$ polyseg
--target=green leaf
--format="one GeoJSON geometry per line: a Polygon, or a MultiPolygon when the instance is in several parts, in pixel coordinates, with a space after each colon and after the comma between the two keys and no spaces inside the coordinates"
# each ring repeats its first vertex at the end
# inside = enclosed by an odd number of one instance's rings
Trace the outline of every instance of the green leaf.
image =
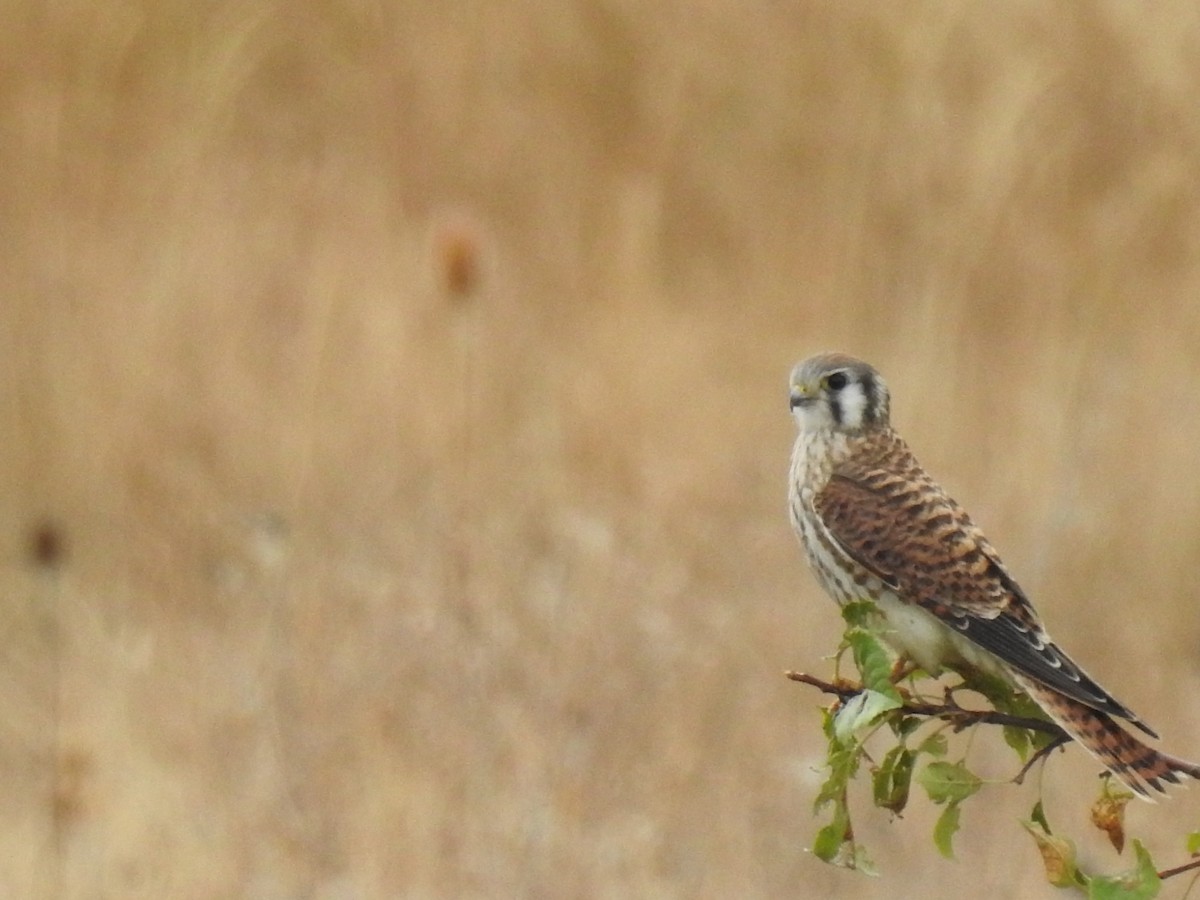
{"type": "Polygon", "coordinates": [[[862,750],[861,745],[854,743],[847,747],[831,737],[826,762],[829,773],[814,801],[814,812],[818,812],[831,802],[840,802],[844,804],[844,797],[849,782],[857,771],[862,750]]]}
{"type": "Polygon", "coordinates": [[[1031,738],[1029,730],[1015,726],[1005,725],[1002,730],[1004,741],[1015,750],[1022,764],[1027,761],[1031,738]]]}
{"type": "Polygon", "coordinates": [[[935,845],[942,856],[948,859],[954,859],[952,844],[952,839],[959,827],[960,806],[956,801],[947,805],[936,822],[933,835],[935,845]]]}
{"type": "Polygon", "coordinates": [[[1186,850],[1189,855],[1194,855],[1200,852],[1200,832],[1193,832],[1188,835],[1186,845],[1186,850]]]}
{"type": "Polygon", "coordinates": [[[836,708],[832,709],[822,709],[822,731],[827,739],[832,740],[834,735],[834,721],[836,708]]]}
{"type": "Polygon", "coordinates": [[[1036,824],[1042,828],[1047,835],[1053,834],[1045,816],[1042,801],[1039,799],[1035,804],[1031,813],[1031,822],[1036,824]]]}
{"type": "Polygon", "coordinates": [[[1050,732],[1042,730],[1031,729],[1028,732],[1031,750],[1035,752],[1042,750],[1054,741],[1058,739],[1058,736],[1050,732]]]}
{"type": "Polygon", "coordinates": [[[925,753],[937,757],[943,756],[947,752],[948,742],[944,732],[938,731],[928,736],[917,748],[917,753],[925,753]]]}
{"type": "Polygon", "coordinates": [[[844,801],[837,806],[832,821],[818,831],[812,847],[813,854],[823,861],[839,867],[855,870],[870,876],[877,876],[878,873],[863,847],[855,842],[847,808],[844,801]]]}
{"type": "MultiPolygon", "coordinates": [[[[1047,714],[1027,695],[1021,692],[1014,692],[1000,710],[1012,715],[1045,722],[1049,724],[1054,724],[1047,714]]],[[[1055,734],[1045,730],[1037,729],[1030,729],[1030,736],[1035,744],[1046,744],[1055,738],[1055,734]]]]}
{"type": "Polygon", "coordinates": [[[1133,843],[1136,856],[1136,865],[1126,872],[1112,876],[1093,876],[1088,883],[1088,897],[1094,900],[1150,900],[1158,895],[1161,885],[1153,860],[1141,842],[1135,839],[1133,843]]]}
{"type": "Polygon", "coordinates": [[[920,728],[923,723],[922,719],[916,716],[902,716],[893,718],[890,723],[897,738],[902,740],[908,737],[920,728]]]}
{"type": "Polygon", "coordinates": [[[963,677],[963,686],[982,695],[995,707],[999,708],[1004,707],[1006,712],[1008,707],[1015,700],[1016,690],[1011,682],[977,669],[971,669],[961,673],[963,677]]]}
{"type": "Polygon", "coordinates": [[[894,699],[898,706],[900,702],[899,693],[890,679],[892,664],[891,657],[879,639],[870,631],[856,627],[846,631],[845,638],[852,650],[856,666],[861,674],[863,683],[866,688],[894,699]]]}
{"type": "Polygon", "coordinates": [[[935,761],[928,764],[920,773],[919,781],[935,804],[960,802],[978,791],[982,785],[981,780],[966,768],[964,764],[935,761]]]}
{"type": "Polygon", "coordinates": [[[844,620],[849,628],[860,628],[868,630],[878,627],[882,617],[874,601],[864,599],[849,602],[842,606],[841,611],[844,620]]]}
{"type": "Polygon", "coordinates": [[[898,697],[893,698],[873,690],[867,689],[855,695],[843,704],[836,714],[835,729],[835,739],[844,745],[851,743],[863,730],[875,724],[882,715],[900,706],[901,702],[898,697]]]}
{"type": "Polygon", "coordinates": [[[939,760],[930,763],[920,772],[919,781],[935,804],[945,803],[946,807],[935,824],[933,839],[938,851],[946,858],[953,859],[952,839],[959,827],[960,810],[959,804],[980,789],[982,781],[966,768],[963,763],[953,763],[939,760]]]}
{"type": "MultiPolygon", "coordinates": [[[[998,711],[1011,715],[1043,721],[1051,721],[1042,709],[1025,693],[1006,680],[976,670],[968,672],[964,677],[964,687],[980,694],[998,711]]],[[[1053,735],[1042,731],[1033,731],[1029,735],[1035,746],[1053,739],[1053,735]]]]}
{"type": "Polygon", "coordinates": [[[873,774],[873,797],[876,806],[898,813],[902,812],[908,801],[915,757],[913,752],[901,745],[892,748],[885,756],[881,764],[873,774]]]}
{"type": "Polygon", "coordinates": [[[848,818],[843,809],[836,813],[833,820],[818,831],[812,847],[813,854],[823,861],[832,863],[836,860],[843,846],[850,838],[848,831],[848,818]]]}
{"type": "Polygon", "coordinates": [[[1076,848],[1071,840],[1050,835],[1038,822],[1030,821],[1021,823],[1034,839],[1042,858],[1047,880],[1053,885],[1059,887],[1077,886],[1086,883],[1086,878],[1079,872],[1076,862],[1076,848]]]}

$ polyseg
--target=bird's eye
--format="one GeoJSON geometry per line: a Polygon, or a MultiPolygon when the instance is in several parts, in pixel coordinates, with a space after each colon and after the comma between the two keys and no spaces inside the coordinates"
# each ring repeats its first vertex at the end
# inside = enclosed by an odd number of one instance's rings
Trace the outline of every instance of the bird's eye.
{"type": "Polygon", "coordinates": [[[831,374],[826,378],[825,383],[830,390],[839,391],[847,386],[848,378],[845,372],[838,371],[831,374]]]}

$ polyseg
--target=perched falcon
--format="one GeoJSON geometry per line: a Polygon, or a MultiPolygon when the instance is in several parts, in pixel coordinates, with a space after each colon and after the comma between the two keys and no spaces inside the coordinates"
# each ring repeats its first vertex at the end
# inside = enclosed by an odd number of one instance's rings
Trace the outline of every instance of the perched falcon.
{"type": "Polygon", "coordinates": [[[889,642],[902,654],[933,675],[945,665],[964,664],[1014,682],[1075,739],[1142,798],[1185,775],[1200,779],[1200,767],[1152,748],[1115,722],[1122,718],[1154,738],[1157,734],[1081,669],[1048,636],[1035,609],[979,528],[923,469],[889,422],[889,392],[881,375],[868,364],[840,353],[810,357],[793,368],[790,383],[790,406],[799,430],[791,460],[789,494],[791,520],[819,583],[840,604],[869,597],[886,618],[889,642]]]}

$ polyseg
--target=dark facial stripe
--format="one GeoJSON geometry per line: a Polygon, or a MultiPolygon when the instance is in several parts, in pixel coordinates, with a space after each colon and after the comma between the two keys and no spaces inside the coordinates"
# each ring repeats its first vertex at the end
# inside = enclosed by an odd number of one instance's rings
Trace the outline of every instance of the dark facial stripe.
{"type": "Polygon", "coordinates": [[[871,371],[860,372],[860,383],[866,400],[863,415],[863,423],[869,425],[876,424],[878,408],[877,386],[871,371]]]}
{"type": "Polygon", "coordinates": [[[835,425],[841,426],[843,418],[843,412],[841,404],[837,394],[831,394],[829,401],[830,409],[835,425]]]}

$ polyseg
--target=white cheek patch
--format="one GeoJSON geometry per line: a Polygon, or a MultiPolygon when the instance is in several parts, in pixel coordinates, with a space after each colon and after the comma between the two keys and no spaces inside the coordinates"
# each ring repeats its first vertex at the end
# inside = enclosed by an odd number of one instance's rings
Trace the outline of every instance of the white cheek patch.
{"type": "Polygon", "coordinates": [[[856,428],[863,424],[864,416],[868,403],[862,384],[856,382],[849,385],[840,393],[839,398],[842,415],[842,423],[845,427],[856,428]]]}

